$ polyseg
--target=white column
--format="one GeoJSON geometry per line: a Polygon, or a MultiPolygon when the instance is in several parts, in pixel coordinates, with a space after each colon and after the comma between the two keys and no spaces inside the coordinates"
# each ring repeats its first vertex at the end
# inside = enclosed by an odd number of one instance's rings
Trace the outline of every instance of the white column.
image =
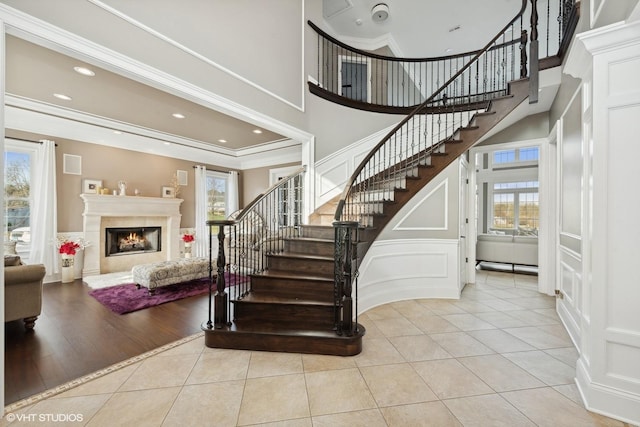
{"type": "Polygon", "coordinates": [[[582,79],[585,104],[583,114],[583,137],[589,149],[585,165],[587,184],[583,190],[583,198],[586,202],[583,242],[585,296],[582,301],[586,319],[582,323],[580,356],[576,380],[586,405],[591,410],[634,424],[640,424],[640,290],[637,265],[640,258],[640,227],[638,219],[640,201],[636,189],[640,176],[640,144],[638,138],[640,130],[640,23],[617,23],[578,35],[564,71],[582,79]]]}

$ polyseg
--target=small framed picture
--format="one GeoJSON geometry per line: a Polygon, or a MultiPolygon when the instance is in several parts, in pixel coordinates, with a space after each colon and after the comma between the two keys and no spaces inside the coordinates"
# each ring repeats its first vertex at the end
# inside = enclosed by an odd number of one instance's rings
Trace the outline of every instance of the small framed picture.
{"type": "Polygon", "coordinates": [[[175,196],[175,191],[173,187],[165,186],[163,186],[162,189],[162,197],[167,198],[174,198],[175,196]]]}
{"type": "Polygon", "coordinates": [[[82,184],[82,191],[83,193],[92,194],[97,194],[100,187],[102,187],[102,180],[88,179],[83,179],[82,184]]]}

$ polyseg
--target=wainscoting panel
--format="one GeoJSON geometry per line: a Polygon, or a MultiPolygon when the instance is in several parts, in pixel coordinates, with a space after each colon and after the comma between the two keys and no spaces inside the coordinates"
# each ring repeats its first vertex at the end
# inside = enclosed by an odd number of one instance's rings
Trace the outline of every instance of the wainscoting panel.
{"type": "Polygon", "coordinates": [[[558,302],[557,307],[558,313],[569,334],[577,348],[580,348],[581,330],[582,283],[582,275],[581,271],[582,267],[580,258],[576,254],[561,247],[560,252],[558,289],[562,292],[563,298],[558,302]]]}
{"type": "Polygon", "coordinates": [[[460,295],[458,283],[458,241],[442,239],[401,239],[395,240],[377,241],[371,246],[360,267],[360,275],[358,281],[358,311],[362,313],[374,307],[391,302],[419,298],[445,298],[458,299],[460,295]]]}

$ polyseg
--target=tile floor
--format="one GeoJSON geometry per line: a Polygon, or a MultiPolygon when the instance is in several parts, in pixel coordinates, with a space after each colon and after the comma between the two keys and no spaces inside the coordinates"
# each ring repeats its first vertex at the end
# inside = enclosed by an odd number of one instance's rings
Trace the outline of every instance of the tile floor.
{"type": "MultiPolygon", "coordinates": [[[[12,412],[14,426],[44,425],[39,417],[58,414],[77,417],[67,425],[110,426],[237,426],[260,425],[296,427],[311,426],[403,426],[625,426],[621,422],[588,412],[582,406],[573,380],[577,353],[555,314],[554,299],[537,293],[537,276],[479,271],[476,284],[467,286],[460,300],[413,300],[387,304],[368,311],[358,319],[367,329],[361,355],[348,358],[326,356],[210,349],[205,347],[201,336],[68,390],[12,412]]],[[[0,425],[10,424],[6,415],[0,425]]]]}

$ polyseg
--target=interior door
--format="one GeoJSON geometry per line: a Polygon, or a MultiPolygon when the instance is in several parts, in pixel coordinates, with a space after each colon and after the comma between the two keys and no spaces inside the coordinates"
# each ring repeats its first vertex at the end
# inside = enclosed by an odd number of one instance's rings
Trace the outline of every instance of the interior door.
{"type": "Polygon", "coordinates": [[[353,58],[346,56],[340,56],[339,84],[340,94],[344,97],[363,102],[370,102],[370,68],[367,59],[353,58]]]}
{"type": "Polygon", "coordinates": [[[468,189],[469,185],[468,180],[468,164],[463,158],[460,162],[460,178],[459,209],[459,287],[460,291],[464,287],[468,280],[467,274],[468,268],[468,238],[467,240],[469,226],[468,213],[468,189]]]}

